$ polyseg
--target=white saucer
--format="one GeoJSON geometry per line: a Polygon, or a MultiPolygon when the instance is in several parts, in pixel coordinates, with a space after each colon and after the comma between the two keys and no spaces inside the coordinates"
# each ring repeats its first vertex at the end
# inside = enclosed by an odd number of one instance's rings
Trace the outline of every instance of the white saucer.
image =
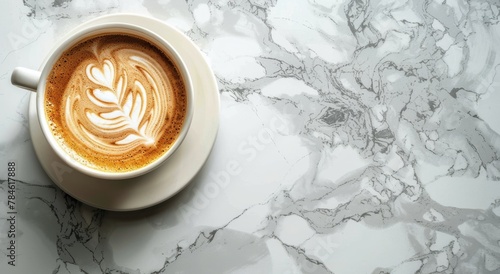
{"type": "Polygon", "coordinates": [[[168,199],[185,187],[201,168],[207,159],[214,144],[218,129],[220,100],[216,80],[212,71],[200,50],[189,38],[179,31],[155,19],[131,14],[108,15],[90,21],[85,25],[91,25],[104,22],[126,22],[144,26],[165,37],[177,50],[186,63],[188,70],[192,75],[195,94],[194,113],[191,126],[185,139],[176,152],[161,166],[148,174],[132,179],[117,181],[111,181],[93,178],[73,170],[62,161],[50,147],[43,135],[37,117],[36,102],[36,93],[32,93],[30,99],[29,112],[30,132],[35,151],[43,168],[54,182],[64,191],[81,202],[98,208],[115,211],[126,211],[142,209],[159,203],[168,199]]]}

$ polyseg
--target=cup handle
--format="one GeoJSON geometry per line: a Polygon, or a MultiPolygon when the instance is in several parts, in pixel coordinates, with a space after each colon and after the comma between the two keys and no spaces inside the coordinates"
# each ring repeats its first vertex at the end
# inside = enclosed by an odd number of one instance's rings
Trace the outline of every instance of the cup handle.
{"type": "Polygon", "coordinates": [[[29,90],[34,91],[36,91],[40,78],[41,72],[39,71],[26,68],[22,67],[16,67],[13,71],[11,77],[11,83],[16,86],[29,90]]]}

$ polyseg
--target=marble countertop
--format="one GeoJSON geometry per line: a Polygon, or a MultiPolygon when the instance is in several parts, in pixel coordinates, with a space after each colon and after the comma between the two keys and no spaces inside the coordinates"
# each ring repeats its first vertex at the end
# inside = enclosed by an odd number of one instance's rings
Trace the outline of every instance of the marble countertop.
{"type": "Polygon", "coordinates": [[[27,0],[2,2],[1,14],[0,89],[0,225],[0,273],[500,273],[500,46],[500,3],[496,1],[333,1],[321,0],[299,1],[278,0],[218,1],[146,0],[142,1],[27,0]],[[221,103],[219,132],[211,154],[203,168],[185,189],[167,201],[147,209],[129,212],[110,212],[90,207],[66,195],[48,177],[37,159],[31,141],[28,120],[29,92],[10,86],[10,73],[15,66],[38,67],[56,38],[82,23],[99,16],[116,13],[133,13],[155,18],[169,24],[189,36],[206,56],[217,78],[221,103]],[[16,215],[9,211],[8,163],[14,163],[16,169],[16,215]]]}

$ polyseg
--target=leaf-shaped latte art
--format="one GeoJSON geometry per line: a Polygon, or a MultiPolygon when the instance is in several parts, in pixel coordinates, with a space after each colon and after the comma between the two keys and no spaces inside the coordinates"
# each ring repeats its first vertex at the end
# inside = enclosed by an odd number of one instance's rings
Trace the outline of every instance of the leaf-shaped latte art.
{"type": "Polygon", "coordinates": [[[152,144],[154,140],[153,136],[149,136],[145,131],[140,132],[139,127],[144,121],[146,112],[146,92],[144,87],[139,81],[135,81],[137,93],[128,93],[127,97],[119,95],[126,93],[127,88],[126,81],[121,80],[126,78],[126,73],[120,77],[121,81],[117,85],[113,85],[114,71],[114,66],[110,61],[106,60],[102,70],[98,68],[93,64],[88,65],[86,70],[88,78],[93,82],[112,89],[108,90],[103,90],[98,88],[86,92],[90,100],[100,107],[107,109],[98,114],[89,109],[86,113],[88,120],[97,128],[103,132],[109,134],[130,129],[129,134],[127,134],[121,139],[115,142],[116,145],[125,145],[137,140],[141,140],[146,144],[152,144]]]}
{"type": "Polygon", "coordinates": [[[79,130],[75,130],[74,134],[105,151],[122,153],[140,145],[150,146],[155,144],[160,133],[160,128],[167,115],[167,107],[161,103],[167,101],[166,95],[159,91],[158,86],[166,85],[158,82],[162,80],[158,73],[159,69],[155,67],[154,60],[147,60],[142,57],[137,57],[140,53],[129,57],[130,62],[128,67],[118,70],[113,60],[104,60],[101,65],[95,63],[87,64],[83,81],[89,80],[93,85],[85,89],[82,97],[68,98],[67,109],[68,113],[73,111],[79,101],[87,101],[83,116],[67,115],[70,128],[79,130]],[[132,76],[128,75],[133,72],[132,76]]]}

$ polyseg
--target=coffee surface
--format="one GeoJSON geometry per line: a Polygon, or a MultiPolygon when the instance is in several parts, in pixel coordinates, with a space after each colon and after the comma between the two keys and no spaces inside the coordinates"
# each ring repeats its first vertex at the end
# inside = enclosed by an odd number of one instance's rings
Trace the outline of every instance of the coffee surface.
{"type": "Polygon", "coordinates": [[[157,47],[140,38],[127,35],[109,34],[91,38],[81,42],[64,52],[54,65],[46,81],[45,106],[46,118],[53,134],[61,147],[76,160],[85,165],[95,169],[111,172],[126,172],[148,165],[169,150],[179,135],[186,115],[187,102],[185,87],[176,65],[157,47]]]}

